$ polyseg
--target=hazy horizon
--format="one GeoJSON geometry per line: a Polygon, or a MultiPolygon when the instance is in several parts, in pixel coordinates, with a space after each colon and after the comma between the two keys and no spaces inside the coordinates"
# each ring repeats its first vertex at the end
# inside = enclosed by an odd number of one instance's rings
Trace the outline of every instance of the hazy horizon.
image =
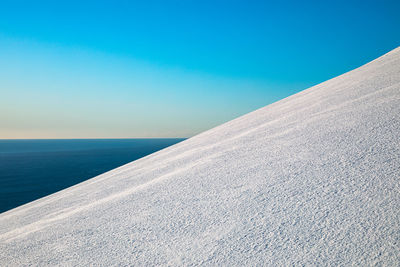
{"type": "Polygon", "coordinates": [[[400,3],[395,1],[362,2],[337,1],[333,3],[298,2],[264,3],[258,1],[234,2],[217,1],[187,2],[174,1],[126,2],[88,1],[48,2],[44,4],[3,1],[0,6],[0,139],[180,138],[192,136],[360,66],[400,45],[398,41],[400,18],[397,13],[400,3]]]}

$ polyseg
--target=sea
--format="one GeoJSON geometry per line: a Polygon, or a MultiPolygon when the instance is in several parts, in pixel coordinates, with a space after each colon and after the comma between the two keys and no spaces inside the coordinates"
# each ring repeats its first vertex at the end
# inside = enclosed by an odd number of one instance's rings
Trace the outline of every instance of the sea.
{"type": "Polygon", "coordinates": [[[0,140],[0,213],[64,189],[93,177],[140,158],[184,140],[180,139],[99,139],[27,140],[0,140]]]}

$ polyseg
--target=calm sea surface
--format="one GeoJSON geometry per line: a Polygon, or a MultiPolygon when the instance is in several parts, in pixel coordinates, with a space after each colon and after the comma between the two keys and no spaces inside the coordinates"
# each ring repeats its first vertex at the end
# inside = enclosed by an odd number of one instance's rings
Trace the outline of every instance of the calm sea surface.
{"type": "Polygon", "coordinates": [[[0,140],[0,213],[71,186],[105,172],[179,142],[185,139],[75,139],[73,140],[0,140]]]}

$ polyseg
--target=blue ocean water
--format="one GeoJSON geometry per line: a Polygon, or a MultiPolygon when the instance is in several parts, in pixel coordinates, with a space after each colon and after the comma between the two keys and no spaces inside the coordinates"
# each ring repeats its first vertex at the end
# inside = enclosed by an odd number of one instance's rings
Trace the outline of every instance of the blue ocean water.
{"type": "Polygon", "coordinates": [[[100,174],[147,155],[184,140],[185,139],[70,139],[66,140],[0,140],[0,213],[71,186],[100,174]]]}

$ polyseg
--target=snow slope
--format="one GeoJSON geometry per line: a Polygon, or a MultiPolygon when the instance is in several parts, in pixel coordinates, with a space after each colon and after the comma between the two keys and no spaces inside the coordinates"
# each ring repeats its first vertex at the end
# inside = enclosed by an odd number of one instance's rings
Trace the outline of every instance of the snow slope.
{"type": "Polygon", "coordinates": [[[270,265],[275,266],[302,265],[400,265],[400,47],[389,53],[357,69],[248,114],[175,145],[67,189],[4,213],[0,215],[0,265],[109,265],[270,265]]]}

